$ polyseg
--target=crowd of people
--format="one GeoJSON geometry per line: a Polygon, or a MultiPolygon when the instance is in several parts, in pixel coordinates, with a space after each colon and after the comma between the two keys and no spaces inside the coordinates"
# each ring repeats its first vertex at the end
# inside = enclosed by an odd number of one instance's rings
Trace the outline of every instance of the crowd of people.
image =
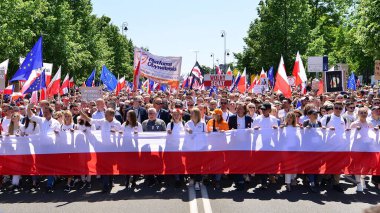
{"type": "MultiPolygon", "coordinates": [[[[81,93],[73,91],[70,95],[51,100],[41,100],[38,105],[31,104],[27,98],[3,103],[1,109],[1,133],[2,137],[13,135],[25,136],[53,132],[58,133],[62,131],[86,131],[99,130],[123,133],[127,132],[135,134],[142,132],[165,131],[169,134],[175,134],[183,132],[190,134],[198,132],[220,132],[236,129],[247,129],[295,127],[312,128],[327,128],[331,130],[342,131],[353,128],[378,130],[380,123],[380,93],[373,88],[365,87],[361,91],[328,93],[318,96],[314,93],[310,92],[304,95],[294,92],[291,98],[284,97],[281,93],[267,92],[263,94],[241,93],[230,92],[222,89],[213,93],[206,90],[181,90],[174,92],[155,91],[150,94],[142,92],[121,92],[118,96],[113,93],[104,92],[103,98],[99,98],[95,101],[86,101],[81,99],[81,93]]],[[[210,175],[179,175],[173,177],[175,181],[174,187],[181,187],[186,184],[200,191],[200,184],[210,183],[213,188],[222,189],[221,181],[223,177],[231,179],[238,190],[245,190],[254,181],[263,189],[267,189],[269,185],[284,181],[287,191],[291,192],[301,177],[303,185],[313,192],[317,192],[324,186],[331,186],[335,191],[344,192],[344,188],[340,185],[341,174],[327,175],[313,174],[306,175],[288,174],[279,175],[257,174],[253,175],[249,174],[227,175],[222,174],[210,175]]],[[[33,176],[7,175],[3,174],[0,181],[2,190],[15,191],[19,190],[23,180],[28,180],[30,190],[39,190],[41,181],[46,180],[46,190],[53,193],[56,181],[64,179],[66,187],[62,190],[69,192],[74,189],[91,190],[91,182],[100,179],[103,187],[103,192],[108,193],[113,185],[113,176],[108,175],[96,176],[87,175],[75,176],[33,176]]],[[[134,174],[126,176],[126,187],[135,187],[137,179],[143,178],[149,187],[164,183],[167,176],[134,174]]],[[[368,184],[364,180],[364,175],[345,175],[355,183],[359,193],[365,190],[368,184]]],[[[371,181],[380,191],[380,176],[372,176],[371,181]]]]}

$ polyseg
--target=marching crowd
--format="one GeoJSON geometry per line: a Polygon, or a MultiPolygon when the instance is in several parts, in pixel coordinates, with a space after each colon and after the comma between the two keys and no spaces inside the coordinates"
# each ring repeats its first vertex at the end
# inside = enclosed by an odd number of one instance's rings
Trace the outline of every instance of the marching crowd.
{"type": "MultiPolygon", "coordinates": [[[[31,104],[27,98],[3,103],[1,109],[1,132],[2,138],[11,135],[23,136],[53,132],[58,133],[62,131],[84,131],[99,130],[123,133],[130,132],[137,134],[141,132],[166,131],[168,135],[183,132],[190,134],[198,132],[220,132],[235,129],[283,128],[284,126],[310,128],[326,128],[336,131],[343,131],[354,128],[379,130],[380,121],[380,93],[371,87],[364,87],[360,92],[354,92],[327,93],[318,96],[311,91],[305,95],[294,92],[291,98],[286,98],[280,93],[267,92],[263,94],[242,93],[236,93],[221,89],[213,93],[206,90],[181,90],[174,92],[155,91],[150,94],[139,92],[122,92],[118,95],[105,92],[102,98],[92,101],[82,100],[80,93],[73,91],[70,96],[63,96],[58,100],[40,101],[38,105],[31,104]]],[[[298,184],[297,179],[302,178],[302,183],[312,192],[318,192],[322,186],[330,186],[336,191],[345,192],[340,183],[341,175],[320,175],[312,174],[306,175],[288,174],[278,175],[258,174],[252,175],[248,174],[228,175],[218,174],[214,175],[174,175],[175,187],[182,187],[185,183],[199,191],[201,184],[210,183],[215,190],[222,188],[221,181],[222,177],[230,178],[238,190],[243,190],[255,180],[262,189],[266,189],[269,185],[284,180],[287,191],[292,191],[293,187],[298,184]]],[[[46,176],[25,176],[15,175],[11,176],[3,174],[0,182],[2,190],[15,191],[19,190],[24,180],[29,180],[26,187],[36,191],[42,181],[46,179],[46,190],[52,193],[57,181],[65,180],[66,186],[63,190],[69,192],[75,188],[85,190],[91,189],[91,182],[100,178],[105,193],[109,192],[113,185],[113,176],[108,175],[96,176],[85,175],[77,176],[46,176]]],[[[345,175],[356,184],[358,193],[364,191],[368,185],[364,180],[364,175],[345,175]]],[[[158,176],[148,175],[143,177],[148,186],[152,186],[164,183],[167,176],[158,176]]],[[[137,179],[143,176],[137,174],[126,176],[126,187],[135,187],[137,179]]],[[[380,176],[372,176],[371,181],[380,191],[380,176]]]]}

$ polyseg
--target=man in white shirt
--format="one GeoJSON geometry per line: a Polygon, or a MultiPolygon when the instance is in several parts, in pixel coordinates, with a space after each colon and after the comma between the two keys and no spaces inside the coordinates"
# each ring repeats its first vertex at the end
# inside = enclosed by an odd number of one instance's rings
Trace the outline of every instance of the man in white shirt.
{"type": "Polygon", "coordinates": [[[228,122],[230,116],[233,115],[228,109],[228,100],[224,98],[222,100],[221,98],[220,105],[220,109],[221,109],[223,113],[222,116],[225,121],[228,122]]]}
{"type": "Polygon", "coordinates": [[[52,115],[54,111],[52,107],[46,106],[41,109],[43,113],[43,117],[36,116],[32,111],[31,109],[34,107],[34,104],[29,104],[27,110],[27,114],[30,120],[31,120],[35,122],[39,125],[40,130],[40,134],[47,134],[54,131],[55,130],[59,130],[60,126],[60,124],[56,119],[52,118],[52,115]]]}
{"type": "MultiPolygon", "coordinates": [[[[27,115],[31,121],[32,121],[36,122],[39,126],[40,130],[40,134],[45,135],[56,130],[59,130],[60,126],[60,124],[56,119],[52,118],[52,115],[54,111],[51,107],[45,105],[41,108],[43,115],[43,117],[36,116],[32,111],[32,109],[34,106],[34,104],[29,104],[27,108],[27,115]]],[[[55,180],[55,177],[51,175],[47,177],[47,192],[53,192],[53,188],[55,180]]]]}
{"type": "MultiPolygon", "coordinates": [[[[92,114],[92,118],[95,119],[101,119],[105,118],[105,112],[104,114],[105,108],[105,104],[104,100],[100,98],[96,100],[96,105],[97,111],[92,114]]],[[[96,130],[100,130],[100,126],[95,124],[96,130]]]]}
{"type": "MultiPolygon", "coordinates": [[[[104,132],[120,132],[122,129],[120,122],[115,119],[115,113],[114,109],[110,108],[108,108],[105,112],[105,117],[100,119],[89,118],[85,112],[81,111],[80,110],[81,118],[86,121],[87,121],[91,124],[97,126],[99,126],[101,131],[104,132]]],[[[102,175],[101,178],[102,178],[103,188],[102,192],[105,193],[109,193],[112,188],[112,179],[110,175],[102,175]]]]}
{"type": "MultiPolygon", "coordinates": [[[[323,127],[328,128],[331,130],[334,130],[338,132],[342,132],[346,130],[346,123],[345,119],[341,116],[343,108],[343,103],[341,102],[335,102],[334,105],[333,114],[325,116],[321,119],[321,123],[323,127]]],[[[339,192],[345,192],[339,184],[340,178],[340,174],[335,174],[330,176],[334,177],[332,178],[333,184],[333,189],[339,192]]]]}
{"type": "MultiPolygon", "coordinates": [[[[262,129],[267,129],[272,128],[277,129],[278,127],[278,125],[277,118],[271,115],[270,115],[272,108],[271,104],[269,102],[265,102],[261,105],[260,109],[262,110],[262,115],[259,116],[254,119],[252,123],[252,127],[257,130],[257,129],[261,128],[262,129]]],[[[266,189],[267,187],[267,183],[268,175],[260,174],[258,175],[257,175],[261,180],[261,187],[262,189],[266,189]]]]}

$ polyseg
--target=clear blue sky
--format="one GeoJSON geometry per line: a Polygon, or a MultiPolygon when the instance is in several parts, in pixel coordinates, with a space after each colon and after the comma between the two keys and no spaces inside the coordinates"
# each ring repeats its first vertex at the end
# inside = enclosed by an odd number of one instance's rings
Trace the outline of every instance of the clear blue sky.
{"type": "Polygon", "coordinates": [[[132,1],[124,0],[93,0],[93,13],[98,16],[105,15],[111,18],[113,24],[121,26],[123,22],[128,22],[128,29],[127,35],[134,43],[137,47],[148,47],[151,53],[163,56],[182,56],[182,74],[190,72],[195,62],[195,54],[192,50],[198,50],[198,63],[212,67],[212,60],[210,53],[215,53],[215,61],[218,57],[220,63],[223,63],[224,42],[220,35],[221,30],[227,31],[227,48],[231,53],[226,62],[235,62],[231,52],[241,52],[244,45],[243,37],[247,36],[247,32],[250,22],[257,18],[257,12],[258,0],[224,0],[220,1],[214,0],[194,0],[190,1],[160,0],[132,1]]]}

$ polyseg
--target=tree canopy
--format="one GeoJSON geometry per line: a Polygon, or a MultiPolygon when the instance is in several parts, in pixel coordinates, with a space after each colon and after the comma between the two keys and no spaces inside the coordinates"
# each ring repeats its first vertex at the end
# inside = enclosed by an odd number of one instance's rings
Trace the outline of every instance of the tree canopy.
{"type": "MultiPolygon", "coordinates": [[[[120,76],[125,75],[128,79],[132,79],[133,59],[133,44],[131,40],[121,34],[118,26],[111,24],[111,18],[104,16],[98,17],[92,13],[92,5],[91,0],[3,0],[0,3],[0,50],[0,60],[10,59],[9,71],[11,75],[16,71],[19,65],[19,57],[24,57],[37,40],[39,36],[43,35],[43,56],[44,62],[53,63],[55,72],[61,64],[63,75],[67,72],[81,82],[89,75],[95,67],[99,71],[104,63],[115,75],[120,74],[120,76]]],[[[101,72],[97,72],[99,76],[101,72]]]]}
{"type": "Polygon", "coordinates": [[[368,80],[369,76],[373,74],[374,64],[374,60],[380,59],[380,18],[379,14],[380,6],[380,0],[310,0],[306,1],[298,0],[261,0],[257,9],[259,17],[252,21],[249,27],[247,35],[244,39],[246,45],[241,53],[236,53],[235,56],[238,60],[238,65],[239,69],[247,68],[247,72],[252,73],[256,73],[260,72],[262,65],[267,69],[271,66],[277,67],[282,54],[284,58],[287,72],[291,73],[292,68],[296,55],[299,50],[307,66],[307,56],[318,56],[329,55],[329,65],[340,63],[347,63],[352,71],[364,75],[364,78],[368,80]]]}

